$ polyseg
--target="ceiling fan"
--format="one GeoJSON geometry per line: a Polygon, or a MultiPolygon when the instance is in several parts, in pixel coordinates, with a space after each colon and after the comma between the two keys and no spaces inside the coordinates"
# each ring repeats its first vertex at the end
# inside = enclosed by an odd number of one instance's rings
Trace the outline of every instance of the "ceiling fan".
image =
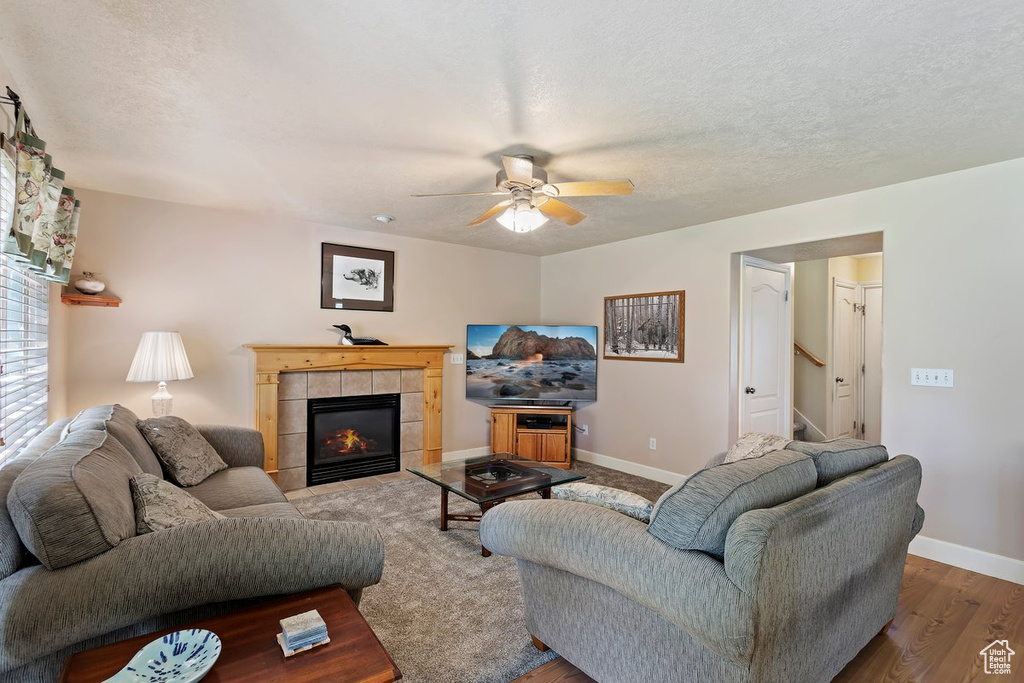
{"type": "Polygon", "coordinates": [[[511,156],[503,155],[501,159],[503,167],[496,175],[496,191],[442,194],[417,194],[412,197],[471,196],[491,195],[496,196],[508,195],[508,197],[470,222],[468,226],[477,226],[496,216],[501,225],[514,232],[529,232],[542,226],[550,217],[574,226],[587,216],[557,198],[565,197],[609,195],[627,195],[633,192],[634,186],[630,180],[564,182],[549,185],[546,170],[534,165],[531,155],[511,156]]]}

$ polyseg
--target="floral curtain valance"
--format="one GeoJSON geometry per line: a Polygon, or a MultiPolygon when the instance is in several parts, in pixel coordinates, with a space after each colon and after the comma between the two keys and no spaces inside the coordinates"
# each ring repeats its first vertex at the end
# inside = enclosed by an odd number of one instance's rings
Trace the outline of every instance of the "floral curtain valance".
{"type": "Polygon", "coordinates": [[[46,153],[46,143],[35,135],[17,95],[8,88],[8,96],[3,101],[14,105],[16,113],[13,139],[7,140],[0,134],[0,162],[3,166],[5,186],[13,180],[13,206],[4,214],[5,224],[0,225],[3,235],[0,250],[43,278],[63,284],[68,284],[75,248],[81,204],[75,198],[73,189],[65,185],[65,173],[54,166],[52,156],[46,153]]]}

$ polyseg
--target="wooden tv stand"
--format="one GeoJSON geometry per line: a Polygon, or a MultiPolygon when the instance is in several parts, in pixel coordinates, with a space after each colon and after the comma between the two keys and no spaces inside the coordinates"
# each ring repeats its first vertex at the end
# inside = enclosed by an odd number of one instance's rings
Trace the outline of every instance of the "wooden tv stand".
{"type": "Polygon", "coordinates": [[[569,469],[572,437],[572,407],[522,406],[492,406],[491,411],[491,450],[495,453],[512,453],[522,458],[538,461],[554,467],[569,469]]]}

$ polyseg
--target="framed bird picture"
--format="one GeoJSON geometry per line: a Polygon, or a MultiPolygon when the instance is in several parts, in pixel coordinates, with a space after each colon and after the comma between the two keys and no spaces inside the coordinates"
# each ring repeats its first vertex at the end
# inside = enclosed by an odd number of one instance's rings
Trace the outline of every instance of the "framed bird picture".
{"type": "Polygon", "coordinates": [[[394,312],[394,252],[382,250],[326,243],[322,243],[321,308],[328,309],[379,311],[394,312]]]}

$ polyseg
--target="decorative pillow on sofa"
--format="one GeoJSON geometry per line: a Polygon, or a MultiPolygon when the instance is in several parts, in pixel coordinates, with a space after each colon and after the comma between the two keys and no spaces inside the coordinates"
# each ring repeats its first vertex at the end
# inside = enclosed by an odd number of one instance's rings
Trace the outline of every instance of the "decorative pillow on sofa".
{"type": "Polygon", "coordinates": [[[129,409],[119,404],[110,404],[89,407],[81,412],[64,427],[63,439],[69,433],[86,429],[106,430],[123,445],[139,464],[143,471],[162,477],[163,473],[160,462],[152,448],[136,426],[140,418],[129,409]]]}
{"type": "Polygon", "coordinates": [[[699,471],[665,493],[654,506],[648,531],[658,539],[678,549],[703,551],[721,559],[724,555],[726,537],[733,522],[741,515],[750,510],[773,507],[814,490],[817,475],[810,458],[802,454],[784,450],[699,471]]]}
{"type": "Polygon", "coordinates": [[[104,430],[84,430],[70,434],[25,468],[15,480],[7,496],[8,511],[22,541],[47,569],[58,569],[86,560],[114,548],[122,541],[136,535],[133,505],[129,490],[129,480],[142,470],[123,445],[104,430]]]}
{"type": "Polygon", "coordinates": [[[728,453],[728,451],[723,451],[711,457],[705,464],[703,468],[704,469],[710,468],[718,465],[723,464],[724,460],[728,453]]]}
{"type": "Polygon", "coordinates": [[[178,417],[168,416],[138,421],[138,428],[152,447],[163,464],[169,476],[181,486],[195,486],[211,475],[228,467],[208,441],[188,422],[178,417]]]}
{"type": "Polygon", "coordinates": [[[554,498],[592,504],[611,509],[636,519],[645,523],[649,523],[653,503],[640,495],[627,491],[605,486],[589,484],[578,482],[573,482],[552,487],[551,491],[554,498]]]}
{"type": "Polygon", "coordinates": [[[888,453],[884,446],[850,438],[839,438],[823,442],[793,442],[787,449],[808,455],[813,461],[818,475],[817,486],[821,487],[850,474],[887,461],[888,453]]]}
{"type": "Polygon", "coordinates": [[[143,473],[133,476],[129,483],[135,510],[136,530],[139,535],[186,524],[217,519],[225,519],[225,516],[212,510],[187,492],[151,474],[143,473]]]}
{"type": "Polygon", "coordinates": [[[749,432],[737,440],[725,454],[724,463],[730,463],[745,459],[761,457],[767,453],[786,449],[792,440],[773,434],[764,434],[749,432]]]}

